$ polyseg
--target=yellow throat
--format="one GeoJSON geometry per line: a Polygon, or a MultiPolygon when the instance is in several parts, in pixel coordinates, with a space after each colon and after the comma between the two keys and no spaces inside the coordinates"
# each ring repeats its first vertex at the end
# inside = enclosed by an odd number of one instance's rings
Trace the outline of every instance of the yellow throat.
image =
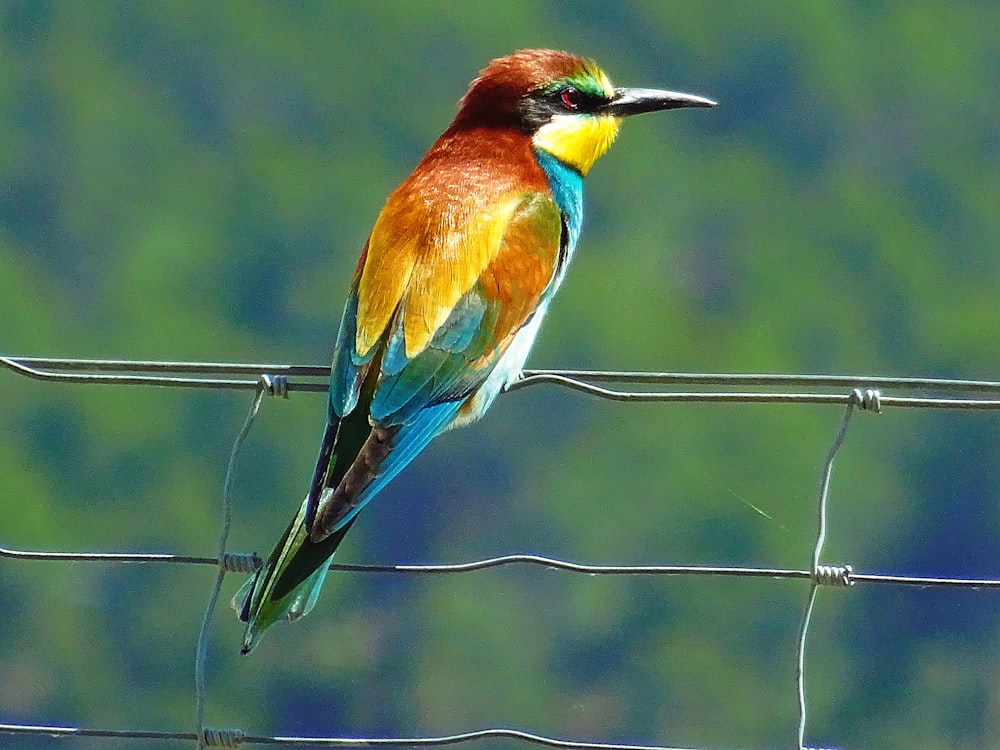
{"type": "Polygon", "coordinates": [[[616,138],[619,128],[619,119],[611,115],[568,114],[556,116],[536,132],[532,139],[533,145],[576,169],[585,176],[598,158],[606,152],[616,138]]]}

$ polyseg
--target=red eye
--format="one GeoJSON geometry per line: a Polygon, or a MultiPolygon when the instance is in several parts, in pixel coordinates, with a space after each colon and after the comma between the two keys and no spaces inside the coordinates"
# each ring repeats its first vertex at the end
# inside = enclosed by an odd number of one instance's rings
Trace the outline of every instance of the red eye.
{"type": "Polygon", "coordinates": [[[577,109],[581,104],[583,100],[583,95],[577,88],[570,86],[562,89],[560,93],[560,99],[563,105],[568,109],[577,109]]]}

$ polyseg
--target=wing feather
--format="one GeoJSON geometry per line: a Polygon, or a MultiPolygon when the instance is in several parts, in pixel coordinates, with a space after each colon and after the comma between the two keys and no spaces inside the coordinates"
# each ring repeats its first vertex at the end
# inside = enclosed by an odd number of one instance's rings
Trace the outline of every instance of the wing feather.
{"type": "MultiPolygon", "coordinates": [[[[442,352],[467,364],[478,362],[477,369],[487,368],[498,347],[524,324],[552,279],[557,259],[561,226],[558,207],[549,193],[503,193],[485,206],[441,205],[416,200],[413,191],[396,191],[380,215],[359,264],[338,339],[332,397],[335,412],[341,415],[355,406],[361,374],[380,352],[381,380],[414,379],[413,386],[422,386],[428,379],[426,373],[446,366],[442,352]],[[423,215],[414,204],[422,203],[423,215]]],[[[387,389],[396,390],[397,382],[385,382],[387,389]]]]}

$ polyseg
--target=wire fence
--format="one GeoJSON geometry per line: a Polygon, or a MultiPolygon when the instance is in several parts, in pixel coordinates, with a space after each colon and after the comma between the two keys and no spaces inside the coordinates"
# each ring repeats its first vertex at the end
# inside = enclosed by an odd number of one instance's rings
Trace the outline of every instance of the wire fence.
{"type": "MultiPolygon", "coordinates": [[[[878,412],[887,407],[1000,410],[1000,381],[870,376],[608,372],[577,370],[528,370],[508,391],[539,385],[557,386],[609,401],[644,403],[695,402],[701,403],[840,404],[846,408],[822,466],[817,506],[817,529],[809,569],[792,569],[701,566],[595,566],[534,555],[510,555],[462,563],[419,565],[331,565],[332,570],[360,573],[434,575],[465,574],[509,565],[532,565],[586,575],[734,576],[808,580],[811,584],[798,631],[796,689],[798,716],[797,748],[817,750],[806,745],[807,711],[805,680],[808,634],[819,587],[875,584],[1000,589],[1000,580],[888,575],[855,571],[851,565],[830,565],[821,563],[827,528],[827,506],[834,462],[856,410],[878,412]],[[886,388],[920,395],[882,395],[886,388]],[[623,390],[606,386],[635,386],[638,390],[623,390]]],[[[161,731],[70,727],[0,723],[0,734],[60,738],[75,737],[186,741],[200,748],[275,745],[297,747],[424,747],[452,745],[501,738],[547,747],[589,750],[680,750],[684,748],[572,741],[543,736],[518,729],[493,728],[437,737],[305,737],[257,735],[239,730],[204,726],[207,691],[205,668],[209,628],[225,574],[229,572],[251,573],[262,563],[256,553],[231,553],[225,548],[232,516],[231,488],[239,453],[265,395],[287,398],[291,392],[326,392],[329,367],[274,364],[137,361],[0,356],[0,365],[23,376],[47,382],[246,390],[254,392],[250,410],[232,449],[224,488],[218,552],[215,557],[160,553],[35,551],[0,547],[0,559],[74,561],[113,563],[211,565],[219,568],[200,628],[195,661],[195,731],[161,731]]]]}

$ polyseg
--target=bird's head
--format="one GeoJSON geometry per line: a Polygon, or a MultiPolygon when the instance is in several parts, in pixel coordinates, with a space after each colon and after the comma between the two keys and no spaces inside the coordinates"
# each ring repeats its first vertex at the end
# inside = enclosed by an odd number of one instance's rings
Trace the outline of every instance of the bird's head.
{"type": "Polygon", "coordinates": [[[670,91],[635,88],[615,88],[597,64],[565,52],[541,49],[520,51],[493,61],[470,85],[452,127],[518,127],[530,138],[535,147],[546,152],[585,175],[594,163],[609,147],[616,137],[621,118],[639,113],[686,107],[713,107],[716,102],[699,96],[670,91]]]}

